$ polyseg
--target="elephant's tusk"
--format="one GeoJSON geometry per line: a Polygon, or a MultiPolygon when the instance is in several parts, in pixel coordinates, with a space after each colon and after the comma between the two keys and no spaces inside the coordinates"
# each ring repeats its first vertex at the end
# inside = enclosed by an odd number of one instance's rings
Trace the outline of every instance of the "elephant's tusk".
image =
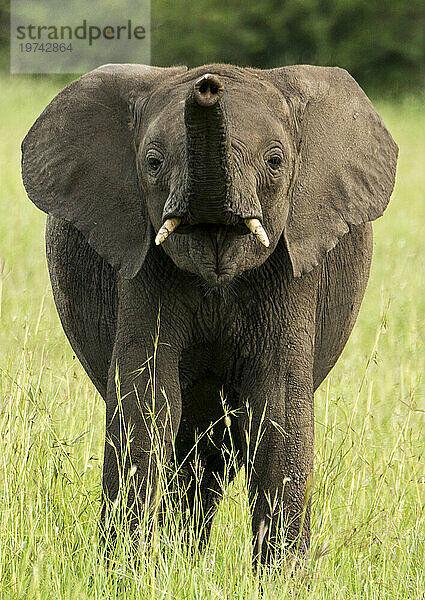
{"type": "Polygon", "coordinates": [[[176,217],[172,218],[166,220],[161,227],[156,236],[155,241],[155,245],[160,245],[179,225],[182,218],[176,217]]]}
{"type": "Polygon", "coordinates": [[[265,247],[269,247],[270,243],[267,234],[259,220],[255,218],[250,218],[243,220],[248,228],[257,238],[265,247]]]}

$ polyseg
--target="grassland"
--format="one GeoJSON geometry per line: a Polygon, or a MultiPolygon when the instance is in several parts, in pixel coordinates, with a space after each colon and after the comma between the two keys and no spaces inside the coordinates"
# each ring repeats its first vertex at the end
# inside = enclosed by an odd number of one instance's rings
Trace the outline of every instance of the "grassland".
{"type": "Polygon", "coordinates": [[[396,103],[377,102],[378,108],[401,149],[396,188],[388,211],[375,225],[375,250],[370,282],[356,327],[338,364],[316,394],[316,437],[312,549],[311,561],[303,574],[288,578],[276,568],[255,576],[251,570],[247,500],[240,479],[228,490],[216,519],[210,546],[200,554],[190,533],[172,525],[179,515],[172,515],[168,528],[156,530],[152,546],[141,546],[139,566],[124,561],[108,574],[97,554],[97,518],[99,507],[105,407],[67,344],[54,309],[45,265],[43,231],[44,217],[26,198],[19,174],[19,143],[36,117],[60,87],[52,82],[3,77],[0,123],[1,214],[0,221],[1,292],[0,357],[0,599],[10,599],[196,599],[246,598],[373,599],[417,599],[425,597],[425,406],[423,390],[424,353],[423,330],[425,311],[424,268],[424,148],[419,135],[425,130],[425,104],[414,98],[396,103]]]}

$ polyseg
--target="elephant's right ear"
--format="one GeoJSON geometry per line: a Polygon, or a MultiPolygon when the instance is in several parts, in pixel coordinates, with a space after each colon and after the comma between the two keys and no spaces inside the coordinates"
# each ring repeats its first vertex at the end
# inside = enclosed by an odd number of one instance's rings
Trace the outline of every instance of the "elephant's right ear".
{"type": "Polygon", "coordinates": [[[83,233],[91,246],[126,278],[134,277],[140,269],[149,247],[152,231],[145,204],[141,196],[137,177],[132,108],[136,100],[146,98],[166,80],[186,70],[186,67],[164,68],[127,64],[102,66],[70,84],[52,100],[29,131],[22,144],[22,176],[29,198],[44,212],[70,222],[83,233]]]}

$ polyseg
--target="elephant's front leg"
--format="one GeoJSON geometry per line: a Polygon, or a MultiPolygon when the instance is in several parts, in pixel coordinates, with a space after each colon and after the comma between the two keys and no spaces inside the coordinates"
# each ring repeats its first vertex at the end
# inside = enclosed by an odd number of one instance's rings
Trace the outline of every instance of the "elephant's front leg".
{"type": "Polygon", "coordinates": [[[313,413],[313,394],[311,362],[305,355],[296,356],[288,352],[277,352],[247,366],[247,375],[242,397],[247,403],[248,412],[244,424],[247,442],[245,448],[250,499],[253,507],[252,525],[254,538],[254,557],[264,562],[269,561],[276,551],[284,547],[294,552],[304,552],[308,549],[310,534],[310,492],[312,479],[314,430],[313,413]]]}
{"type": "MultiPolygon", "coordinates": [[[[102,522],[107,526],[108,506],[120,496],[124,503],[124,517],[128,520],[131,530],[134,531],[144,510],[154,499],[157,485],[158,465],[170,459],[174,440],[179,426],[181,414],[181,400],[178,373],[178,357],[168,344],[155,345],[151,338],[147,340],[140,331],[127,336],[128,326],[116,342],[109,377],[106,416],[106,431],[103,476],[104,509],[102,522]]],[[[114,537],[114,529],[110,528],[109,534],[114,537]]]]}

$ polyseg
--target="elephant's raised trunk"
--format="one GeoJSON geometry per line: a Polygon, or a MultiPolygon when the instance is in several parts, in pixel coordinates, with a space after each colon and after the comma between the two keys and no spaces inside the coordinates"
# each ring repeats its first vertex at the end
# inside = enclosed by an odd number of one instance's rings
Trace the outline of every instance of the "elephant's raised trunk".
{"type": "Polygon", "coordinates": [[[261,208],[254,186],[252,190],[244,188],[242,182],[236,179],[227,120],[223,83],[217,75],[207,73],[198,79],[191,87],[185,100],[184,115],[186,134],[188,165],[188,178],[184,202],[172,192],[165,205],[163,215],[163,224],[156,236],[156,243],[160,244],[183,223],[187,225],[206,224],[247,226],[245,232],[251,231],[263,245],[268,246],[269,242],[267,235],[261,223],[262,215],[261,208]]]}
{"type": "Polygon", "coordinates": [[[206,74],[197,80],[189,91],[185,104],[184,115],[186,130],[188,165],[188,201],[191,221],[199,223],[216,223],[231,224],[234,220],[229,208],[229,201],[231,193],[232,179],[231,167],[232,159],[225,106],[225,102],[223,97],[224,89],[223,83],[217,75],[206,74]]]}

